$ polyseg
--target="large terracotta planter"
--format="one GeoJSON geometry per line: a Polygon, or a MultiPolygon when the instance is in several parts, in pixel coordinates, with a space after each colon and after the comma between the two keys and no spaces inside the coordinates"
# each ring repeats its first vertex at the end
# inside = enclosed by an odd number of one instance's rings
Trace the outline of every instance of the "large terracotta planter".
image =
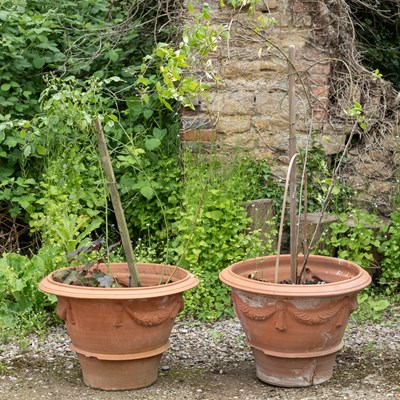
{"type": "MultiPolygon", "coordinates": [[[[275,256],[269,256],[249,260],[231,265],[220,273],[220,280],[231,287],[233,306],[246,334],[248,344],[252,349],[254,355],[257,375],[260,380],[273,385],[288,387],[299,387],[322,383],[331,378],[336,355],[343,346],[343,335],[350,315],[357,307],[356,293],[370,284],[371,279],[368,273],[354,263],[337,258],[318,256],[309,256],[308,267],[311,273],[329,283],[314,285],[297,285],[268,283],[274,282],[275,256]]],[[[290,255],[280,256],[279,281],[290,278],[290,255]]],[[[301,266],[302,257],[298,257],[301,266]]]]}
{"type": "MultiPolygon", "coordinates": [[[[41,281],[38,289],[57,296],[57,315],[66,322],[67,330],[72,342],[71,347],[77,354],[82,368],[83,380],[88,386],[105,390],[119,390],[136,389],[149,386],[157,380],[159,366],[162,355],[169,347],[169,337],[177,314],[183,307],[182,293],[198,284],[198,279],[181,267],[176,270],[171,283],[159,285],[161,279],[169,276],[176,267],[157,264],[137,264],[143,286],[139,288],[96,288],[67,285],[54,281],[51,274],[41,281]]],[[[110,266],[112,272],[121,281],[128,281],[128,271],[126,263],[115,263],[110,266]]]]}

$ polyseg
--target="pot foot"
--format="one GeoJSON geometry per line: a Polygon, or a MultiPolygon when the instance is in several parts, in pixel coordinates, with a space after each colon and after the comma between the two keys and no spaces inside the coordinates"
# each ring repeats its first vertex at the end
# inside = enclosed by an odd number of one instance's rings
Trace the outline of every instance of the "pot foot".
{"type": "Polygon", "coordinates": [[[145,388],[155,383],[158,377],[158,371],[162,354],[144,359],[126,360],[102,360],[92,357],[87,357],[78,353],[78,358],[82,368],[83,376],[83,380],[86,385],[96,389],[111,391],[119,391],[145,388]]]}
{"type": "Polygon", "coordinates": [[[325,355],[320,357],[304,358],[283,358],[267,355],[257,350],[253,349],[253,353],[255,358],[257,376],[260,380],[273,386],[288,387],[305,387],[320,384],[330,379],[333,374],[333,367],[337,353],[325,355]]]}

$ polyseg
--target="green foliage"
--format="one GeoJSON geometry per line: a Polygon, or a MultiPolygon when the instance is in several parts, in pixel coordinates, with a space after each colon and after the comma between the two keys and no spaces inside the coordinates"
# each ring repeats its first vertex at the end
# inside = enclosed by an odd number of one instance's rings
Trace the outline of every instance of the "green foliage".
{"type": "MultiPolygon", "coordinates": [[[[264,198],[273,200],[275,210],[280,210],[282,206],[282,200],[284,192],[284,186],[273,175],[271,167],[267,160],[263,159],[256,162],[250,162],[247,159],[246,165],[246,169],[249,181],[254,191],[251,199],[260,199],[264,198]]],[[[240,155],[236,155],[237,158],[240,155]]]]}
{"type": "MultiPolygon", "coordinates": [[[[20,214],[28,221],[32,210],[29,206],[35,199],[31,197],[27,185],[38,185],[47,161],[46,156],[54,150],[54,143],[49,143],[49,139],[59,135],[65,138],[66,128],[72,133],[77,129],[70,126],[68,119],[63,125],[55,112],[43,120],[40,114],[40,95],[45,88],[45,98],[52,91],[53,80],[47,81],[43,78],[50,74],[63,76],[67,83],[73,74],[75,81],[82,84],[90,78],[108,80],[106,96],[102,95],[104,109],[108,108],[108,115],[128,110],[127,101],[139,103],[137,94],[132,89],[132,67],[141,66],[143,55],[151,51],[154,39],[153,25],[164,24],[166,16],[159,16],[160,4],[157,0],[136,2],[134,7],[126,2],[113,2],[109,0],[47,1],[33,0],[28,2],[3,0],[1,4],[0,19],[1,24],[0,59],[1,68],[0,75],[0,185],[11,190],[0,199],[9,209],[12,216],[20,214]]],[[[74,92],[71,88],[69,100],[53,98],[57,107],[69,108],[68,112],[74,112],[75,99],[80,97],[78,84],[74,92]]],[[[149,113],[161,108],[153,103],[141,109],[142,119],[149,120],[149,125],[154,122],[149,113]]],[[[70,142],[79,137],[78,141],[83,142],[86,134],[79,132],[69,138],[70,142]]],[[[158,29],[158,39],[164,39],[168,33],[165,29],[158,29]]],[[[86,105],[95,108],[91,98],[86,105]]],[[[82,124],[91,122],[82,117],[82,124]]],[[[159,123],[163,119],[158,112],[159,123]]],[[[127,118],[127,126],[132,122],[127,118]]]]}
{"type": "Polygon", "coordinates": [[[18,333],[23,336],[25,332],[35,330],[43,330],[45,323],[47,323],[49,318],[46,310],[52,309],[55,302],[54,298],[44,294],[39,291],[37,286],[40,279],[62,264],[64,258],[60,256],[60,248],[56,246],[48,246],[41,249],[38,254],[30,258],[15,253],[5,254],[0,259],[0,335],[3,337],[11,333],[18,333]]]}
{"type": "Polygon", "coordinates": [[[329,228],[330,232],[328,236],[323,239],[325,243],[334,248],[337,257],[352,261],[364,268],[377,268],[376,261],[374,258],[374,254],[380,246],[380,242],[378,233],[381,228],[381,224],[376,215],[354,210],[350,217],[346,214],[341,214],[338,221],[331,223],[329,228]]]}
{"type": "MultiPolygon", "coordinates": [[[[164,104],[167,109],[174,111],[170,101],[175,101],[184,106],[194,109],[193,101],[198,95],[203,95],[209,87],[210,82],[216,80],[211,61],[206,59],[210,53],[216,50],[223,31],[223,27],[214,27],[210,25],[209,7],[208,3],[203,3],[203,8],[194,18],[192,22],[182,35],[182,40],[177,47],[172,44],[158,42],[152,53],[145,56],[136,81],[136,85],[141,92],[141,96],[145,103],[149,103],[149,93],[155,92],[160,102],[164,104]],[[191,72],[192,65],[197,67],[197,71],[191,72]],[[202,73],[198,71],[201,67],[202,73]]],[[[189,11],[194,12],[194,8],[189,5],[189,11]]]]}
{"type": "Polygon", "coordinates": [[[126,148],[118,158],[116,165],[121,175],[119,184],[123,201],[125,205],[125,214],[130,228],[135,236],[151,236],[160,240],[168,239],[170,226],[175,217],[174,209],[178,206],[180,198],[181,179],[182,173],[177,155],[160,155],[152,159],[146,153],[144,149],[138,148],[126,148]]]}
{"type": "Polygon", "coordinates": [[[2,23],[2,38],[0,42],[0,64],[5,67],[1,69],[0,78],[1,83],[0,90],[0,114],[5,115],[10,114],[17,117],[33,116],[38,109],[36,100],[43,87],[42,78],[43,71],[48,71],[63,63],[66,57],[59,47],[59,42],[62,36],[60,22],[57,18],[57,11],[50,9],[41,13],[37,8],[37,1],[31,1],[29,9],[26,8],[27,4],[23,2],[19,4],[14,1],[4,1],[1,8],[0,19],[2,23]]]}
{"type": "Polygon", "coordinates": [[[77,85],[75,78],[71,77],[65,81],[54,79],[48,81],[48,87],[43,93],[41,97],[43,108],[46,113],[36,119],[32,129],[38,129],[37,140],[46,143],[46,156],[44,160],[42,176],[37,189],[37,198],[29,211],[31,232],[38,232],[44,244],[59,244],[63,246],[66,252],[72,251],[90,240],[90,234],[104,222],[104,218],[106,206],[106,196],[104,182],[98,158],[96,145],[91,136],[91,107],[96,110],[97,101],[101,104],[95,81],[86,91],[77,85]]]}
{"type": "Polygon", "coordinates": [[[381,295],[374,293],[371,289],[366,289],[359,293],[357,300],[359,304],[359,308],[352,314],[352,318],[358,322],[362,322],[381,319],[385,311],[391,304],[388,298],[384,297],[381,295]]]}
{"type": "Polygon", "coordinates": [[[367,129],[367,125],[365,122],[365,115],[363,115],[363,108],[361,104],[354,100],[353,103],[353,107],[351,108],[347,108],[344,113],[350,117],[355,117],[358,124],[361,129],[365,130],[367,129]]]}
{"type": "Polygon", "coordinates": [[[382,266],[382,274],[380,278],[380,283],[386,287],[386,291],[390,294],[399,291],[400,273],[400,209],[398,209],[391,214],[391,224],[387,232],[380,237],[381,243],[380,250],[383,255],[382,266]]]}
{"type": "MultiPolygon", "coordinates": [[[[176,232],[176,237],[172,243],[172,249],[175,254],[174,262],[188,269],[200,278],[201,282],[199,286],[186,295],[186,312],[203,320],[215,319],[227,313],[232,313],[229,303],[228,289],[218,281],[218,273],[225,267],[234,262],[263,254],[268,254],[271,250],[271,244],[269,240],[264,246],[261,241],[259,232],[245,233],[249,220],[243,205],[245,201],[252,199],[254,194],[259,188],[255,187],[254,182],[258,177],[252,177],[249,172],[254,163],[248,160],[226,160],[213,157],[208,160],[186,154],[183,161],[185,168],[184,185],[182,189],[182,198],[177,220],[173,226],[176,232]]],[[[272,229],[271,235],[275,234],[272,229]]]]}
{"type": "Polygon", "coordinates": [[[37,192],[35,191],[37,184],[36,180],[32,178],[15,177],[11,177],[0,181],[0,200],[9,203],[9,212],[12,218],[16,218],[24,210],[28,213],[33,212],[34,204],[37,199],[37,192]]]}
{"type": "Polygon", "coordinates": [[[256,4],[260,2],[262,0],[220,0],[220,6],[223,7],[225,6],[225,3],[230,5],[235,9],[240,9],[248,6],[250,10],[251,11],[255,9],[256,4]]]}
{"type": "Polygon", "coordinates": [[[157,11],[157,2],[138,2],[137,7],[131,7],[127,4],[101,0],[94,2],[89,0],[67,1],[60,2],[51,0],[45,2],[38,0],[16,2],[11,0],[2,2],[0,17],[2,24],[2,39],[0,43],[0,62],[3,67],[0,76],[0,113],[21,117],[34,116],[38,109],[37,100],[44,87],[42,76],[51,71],[58,71],[66,75],[72,74],[81,78],[93,75],[104,78],[114,75],[111,71],[120,71],[135,59],[140,60],[142,56],[140,50],[152,45],[152,35],[144,36],[145,29],[143,23],[150,20],[157,11]]]}
{"type": "MultiPolygon", "coordinates": [[[[306,162],[307,190],[307,202],[308,212],[315,212],[320,210],[331,184],[332,186],[334,169],[329,165],[327,157],[322,147],[317,141],[313,141],[312,145],[308,151],[306,162]]],[[[346,211],[351,206],[350,202],[353,192],[351,188],[342,184],[338,179],[333,187],[327,211],[338,213],[346,211]]],[[[298,170],[302,171],[305,158],[305,150],[301,149],[300,154],[302,159],[298,164],[298,170]]]]}
{"type": "Polygon", "coordinates": [[[398,2],[395,0],[381,0],[379,5],[372,3],[368,6],[362,5],[355,1],[350,1],[348,4],[352,12],[352,16],[357,21],[354,25],[358,48],[359,48],[363,56],[363,64],[373,70],[379,69],[382,76],[386,79],[391,81],[396,89],[400,90],[400,57],[398,49],[398,44],[400,40],[400,20],[398,17],[398,2]]]}

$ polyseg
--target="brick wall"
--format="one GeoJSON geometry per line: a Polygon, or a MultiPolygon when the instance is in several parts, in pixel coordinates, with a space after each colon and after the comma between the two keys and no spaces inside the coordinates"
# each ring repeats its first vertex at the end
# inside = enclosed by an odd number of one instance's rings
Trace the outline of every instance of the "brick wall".
{"type": "MultiPolygon", "coordinates": [[[[184,146],[199,147],[209,147],[213,144],[224,151],[239,147],[255,158],[268,158],[271,162],[273,171],[277,177],[283,178],[286,174],[289,125],[288,120],[288,63],[286,57],[289,45],[296,45],[295,66],[299,75],[296,82],[297,114],[296,133],[298,146],[305,146],[311,130],[317,131],[319,140],[328,156],[336,154],[343,150],[351,125],[340,124],[334,127],[328,112],[331,92],[331,81],[334,65],[331,60],[333,51],[331,43],[326,44],[322,31],[334,38],[336,34],[334,28],[325,22],[329,11],[323,1],[315,3],[296,1],[263,0],[258,3],[256,11],[250,15],[246,9],[235,11],[228,5],[221,7],[219,0],[209,0],[212,23],[225,25],[230,37],[222,43],[212,59],[221,80],[211,88],[207,96],[197,100],[194,111],[184,109],[182,113],[181,139],[184,146]],[[268,26],[259,32],[266,40],[251,31],[260,17],[273,17],[277,24],[268,26]],[[312,8],[319,7],[317,14],[312,8]]],[[[379,177],[375,187],[384,188],[387,204],[394,189],[393,179],[383,183],[379,177]]],[[[357,182],[359,187],[369,188],[369,183],[360,178],[357,182]]],[[[377,169],[382,171],[382,165],[377,169]]]]}
{"type": "Polygon", "coordinates": [[[307,104],[307,97],[300,93],[301,84],[298,80],[298,142],[304,145],[309,129],[308,121],[312,112],[314,123],[325,122],[329,88],[330,62],[314,63],[329,57],[329,51],[312,47],[308,43],[311,36],[312,21],[310,16],[304,14],[303,2],[294,2],[293,9],[283,1],[268,0],[258,3],[256,12],[249,16],[247,10],[235,11],[228,5],[221,8],[218,1],[208,1],[212,9],[212,20],[217,24],[222,24],[230,28],[230,39],[221,44],[214,58],[221,80],[208,94],[207,98],[200,99],[197,103],[194,111],[183,110],[182,119],[181,140],[192,147],[194,142],[215,142],[221,147],[229,149],[239,146],[258,158],[265,157],[278,160],[275,168],[279,170],[279,164],[285,165],[288,137],[287,61],[284,55],[253,33],[250,28],[256,23],[258,17],[274,17],[277,25],[268,27],[262,31],[286,55],[290,44],[297,47],[296,66],[306,85],[311,104],[307,104]]]}

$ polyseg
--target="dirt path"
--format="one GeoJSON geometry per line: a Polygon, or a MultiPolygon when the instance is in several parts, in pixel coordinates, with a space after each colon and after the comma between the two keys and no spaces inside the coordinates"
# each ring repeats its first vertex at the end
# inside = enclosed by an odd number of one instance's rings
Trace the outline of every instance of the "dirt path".
{"type": "MultiPolygon", "coordinates": [[[[245,400],[266,399],[304,400],[321,399],[380,400],[389,399],[400,400],[400,362],[399,331],[395,328],[386,329],[376,325],[366,328],[359,327],[348,333],[347,341],[352,345],[344,348],[338,356],[333,378],[329,382],[308,388],[294,389],[277,388],[260,382],[256,377],[251,354],[244,350],[245,357],[238,362],[225,348],[226,357],[218,357],[218,350],[214,351],[216,357],[214,362],[201,361],[200,352],[206,352],[213,342],[218,342],[219,346],[232,348],[231,341],[220,327],[209,327],[195,333],[201,342],[196,350],[199,354],[198,360],[188,361],[187,355],[181,359],[176,354],[181,351],[178,333],[172,336],[172,346],[164,358],[158,381],[151,387],[137,391],[117,392],[105,392],[88,388],[82,383],[79,365],[75,355],[64,348],[66,339],[63,332],[54,334],[45,339],[43,345],[31,345],[35,339],[30,339],[30,345],[24,349],[0,345],[0,376],[0,400],[34,400],[38,399],[55,400],[127,400],[131,399],[142,400],[165,399],[180,400],[184,399],[207,400],[241,399],[245,400]],[[212,343],[207,343],[203,349],[201,343],[210,339],[202,339],[201,332],[211,332],[212,343]],[[46,341],[52,341],[50,348],[46,353],[46,341]],[[385,338],[378,341],[374,337],[385,338]]],[[[232,349],[232,354],[242,350],[232,349]]],[[[184,330],[180,326],[179,333],[184,330]]]]}

